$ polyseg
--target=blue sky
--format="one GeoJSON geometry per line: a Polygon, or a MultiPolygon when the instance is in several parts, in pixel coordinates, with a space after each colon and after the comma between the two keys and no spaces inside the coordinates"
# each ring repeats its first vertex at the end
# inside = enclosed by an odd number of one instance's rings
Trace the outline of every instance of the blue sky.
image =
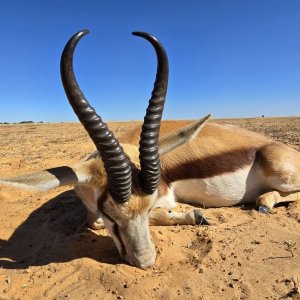
{"type": "Polygon", "coordinates": [[[130,32],[138,30],[152,33],[163,43],[169,56],[170,72],[169,86],[164,115],[164,119],[195,119],[211,112],[217,118],[230,117],[279,116],[300,115],[300,1],[296,0],[235,0],[209,0],[205,1],[173,0],[132,1],[96,0],[53,0],[49,1],[31,0],[1,0],[0,5],[1,40],[0,55],[0,122],[17,122],[25,120],[58,122],[77,120],[69,105],[60,82],[59,63],[63,47],[72,34],[82,29],[90,29],[90,34],[83,38],[77,48],[74,64],[78,81],[87,98],[105,121],[142,119],[154,82],[156,67],[156,59],[153,49],[145,40],[132,36],[130,32]]]}

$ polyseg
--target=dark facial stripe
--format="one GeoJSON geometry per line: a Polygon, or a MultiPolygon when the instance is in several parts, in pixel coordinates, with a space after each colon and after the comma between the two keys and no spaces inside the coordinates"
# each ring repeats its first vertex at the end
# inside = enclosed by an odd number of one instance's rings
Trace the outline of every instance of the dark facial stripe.
{"type": "Polygon", "coordinates": [[[253,148],[249,148],[247,149],[240,149],[235,151],[204,157],[206,158],[194,158],[193,160],[189,160],[185,161],[183,157],[182,158],[176,157],[176,163],[171,162],[172,167],[168,167],[168,163],[162,164],[161,174],[163,181],[169,184],[175,181],[187,179],[198,178],[207,178],[227,173],[233,172],[246,166],[253,164],[256,158],[257,150],[259,149],[253,148]]]}
{"type": "Polygon", "coordinates": [[[118,240],[120,244],[121,248],[121,253],[119,254],[123,257],[125,257],[126,253],[126,248],[121,237],[118,225],[115,223],[114,222],[113,230],[114,234],[118,240]]]}
{"type": "Polygon", "coordinates": [[[105,190],[98,200],[98,208],[102,215],[110,221],[113,225],[112,230],[113,230],[113,234],[115,235],[119,242],[121,247],[121,251],[120,255],[123,257],[125,256],[126,252],[126,248],[124,244],[119,231],[119,227],[117,223],[106,213],[104,211],[104,203],[107,198],[108,194],[108,192],[109,191],[105,190]]]}

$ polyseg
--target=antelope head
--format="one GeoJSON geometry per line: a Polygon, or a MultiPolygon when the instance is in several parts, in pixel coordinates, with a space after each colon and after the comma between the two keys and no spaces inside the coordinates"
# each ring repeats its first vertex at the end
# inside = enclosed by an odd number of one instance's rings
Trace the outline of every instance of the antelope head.
{"type": "Polygon", "coordinates": [[[160,156],[185,143],[197,135],[208,117],[202,119],[176,132],[169,134],[163,139],[159,140],[160,125],[166,96],[168,80],[168,60],[165,50],[159,41],[150,34],[142,32],[134,32],[133,34],[143,38],[150,42],[155,50],[157,58],[157,71],[155,83],[145,116],[140,139],[139,147],[125,144],[121,146],[118,140],[89,103],[80,89],[75,77],[73,67],[73,57],[76,46],[80,39],[87,34],[88,30],[82,30],[72,36],[64,48],[61,59],[61,76],[66,95],[74,111],[98,150],[84,161],[70,167],[60,167],[20,176],[0,179],[0,185],[8,185],[24,189],[47,190],[63,185],[74,185],[76,192],[87,208],[92,221],[102,218],[114,241],[122,258],[131,264],[143,269],[153,265],[156,258],[156,253],[149,229],[149,215],[159,197],[160,173],[160,156]]]}
{"type": "Polygon", "coordinates": [[[132,33],[149,41],[155,49],[157,57],[157,72],[156,79],[143,124],[139,147],[127,147],[127,154],[118,140],[87,101],[80,89],[75,77],[73,69],[73,54],[78,41],[89,32],[85,29],[75,34],[66,45],[62,54],[61,65],[61,77],[66,94],[73,109],[94,143],[101,159],[95,161],[94,167],[100,169],[94,173],[101,175],[101,180],[93,187],[94,195],[99,199],[93,199],[101,216],[115,243],[121,256],[131,264],[143,269],[155,263],[156,253],[149,229],[149,214],[157,198],[160,173],[159,144],[158,146],[160,124],[166,96],[168,80],[168,60],[165,50],[159,41],[150,34],[142,32],[132,33]]]}

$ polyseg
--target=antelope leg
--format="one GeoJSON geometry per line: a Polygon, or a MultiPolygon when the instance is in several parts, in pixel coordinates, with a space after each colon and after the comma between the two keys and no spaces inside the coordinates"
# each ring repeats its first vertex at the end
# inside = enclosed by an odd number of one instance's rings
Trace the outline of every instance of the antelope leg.
{"type": "Polygon", "coordinates": [[[150,225],[153,226],[160,226],[181,225],[209,225],[209,222],[203,217],[202,213],[198,210],[193,210],[186,212],[178,212],[171,210],[155,210],[150,213],[150,225]]]}

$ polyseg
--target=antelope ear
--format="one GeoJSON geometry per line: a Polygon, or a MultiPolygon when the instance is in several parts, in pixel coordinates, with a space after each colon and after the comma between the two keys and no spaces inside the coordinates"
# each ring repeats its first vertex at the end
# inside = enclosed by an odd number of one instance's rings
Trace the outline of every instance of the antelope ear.
{"type": "Polygon", "coordinates": [[[60,186],[69,185],[75,185],[79,183],[86,183],[90,182],[93,175],[92,173],[94,168],[90,166],[95,163],[95,159],[91,161],[80,162],[79,164],[72,166],[63,166],[49,169],[33,173],[26,174],[13,177],[4,178],[0,178],[0,185],[7,186],[11,186],[17,188],[26,190],[41,191],[46,191],[60,186]]]}
{"type": "Polygon", "coordinates": [[[211,113],[203,118],[188,125],[174,132],[167,135],[166,135],[159,140],[159,155],[163,155],[184,144],[194,139],[199,133],[205,125],[208,120],[211,116],[211,113]]]}

